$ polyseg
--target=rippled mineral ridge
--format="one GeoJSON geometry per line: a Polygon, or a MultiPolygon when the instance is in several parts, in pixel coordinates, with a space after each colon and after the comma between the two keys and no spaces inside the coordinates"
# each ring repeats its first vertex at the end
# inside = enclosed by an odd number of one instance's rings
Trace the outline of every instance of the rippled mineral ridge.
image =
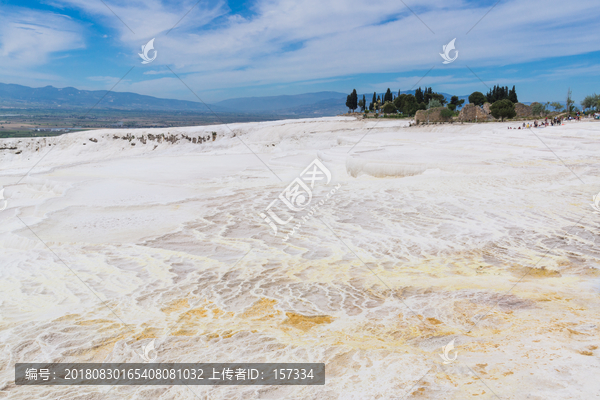
{"type": "MultiPolygon", "coordinates": [[[[599,190],[600,123],[578,122],[531,131],[506,129],[519,123],[498,123],[410,127],[403,121],[363,121],[343,117],[211,126],[144,130],[97,130],[50,138],[0,139],[0,182],[9,206],[0,213],[1,284],[1,399],[261,399],[597,399],[600,392],[600,295],[599,252],[600,216],[588,205],[599,190]],[[154,338],[158,362],[325,362],[326,386],[26,386],[14,385],[15,362],[142,362],[137,353],[154,338]],[[332,172],[332,182],[315,184],[313,204],[323,199],[328,191],[339,184],[339,189],[286,241],[292,222],[275,234],[259,215],[316,157],[332,172]],[[443,364],[443,347],[454,339],[457,361],[443,364]]],[[[299,211],[294,223],[307,214],[299,211]]]]}

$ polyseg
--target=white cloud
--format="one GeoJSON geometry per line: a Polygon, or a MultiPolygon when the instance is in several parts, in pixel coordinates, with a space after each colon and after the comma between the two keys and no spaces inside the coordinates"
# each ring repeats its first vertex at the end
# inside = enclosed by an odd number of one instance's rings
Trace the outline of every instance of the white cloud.
{"type": "Polygon", "coordinates": [[[567,68],[560,68],[554,69],[547,73],[541,74],[539,78],[552,78],[556,79],[560,78],[578,76],[596,76],[600,75],[600,65],[577,64],[575,65],[571,65],[567,68]]]}
{"type": "Polygon", "coordinates": [[[120,32],[120,39],[127,44],[147,40],[159,34],[164,34],[176,25],[179,30],[187,30],[204,25],[227,12],[225,0],[210,1],[206,0],[189,0],[178,3],[164,4],[159,0],[133,1],[115,1],[57,0],[58,4],[82,10],[96,18],[100,18],[103,23],[120,32]]]}
{"type": "Polygon", "coordinates": [[[549,57],[573,55],[600,50],[600,43],[592,33],[600,13],[592,0],[584,0],[580,6],[589,11],[582,13],[560,0],[549,0],[541,9],[536,1],[515,1],[501,2],[466,36],[466,32],[489,10],[460,2],[430,1],[413,8],[422,20],[434,30],[435,35],[398,1],[379,2],[295,0],[278,1],[260,0],[255,7],[256,16],[251,19],[230,19],[228,24],[209,30],[194,30],[191,25],[175,30],[168,36],[157,37],[155,45],[160,54],[155,63],[169,65],[197,90],[207,90],[321,79],[367,73],[399,73],[436,66],[450,70],[468,65],[474,68],[522,63],[549,57]],[[460,57],[452,66],[442,66],[440,54],[443,45],[456,36],[460,57]],[[399,19],[383,24],[379,21],[390,19],[391,14],[399,19]],[[298,44],[298,50],[285,51],[287,46],[298,44]]]}
{"type": "MultiPolygon", "coordinates": [[[[84,46],[79,25],[67,16],[49,12],[43,12],[11,7],[3,7],[0,17],[0,54],[3,64],[3,69],[29,68],[47,63],[51,54],[85,47],[84,46]]],[[[4,69],[3,73],[8,72],[4,69]]]]}

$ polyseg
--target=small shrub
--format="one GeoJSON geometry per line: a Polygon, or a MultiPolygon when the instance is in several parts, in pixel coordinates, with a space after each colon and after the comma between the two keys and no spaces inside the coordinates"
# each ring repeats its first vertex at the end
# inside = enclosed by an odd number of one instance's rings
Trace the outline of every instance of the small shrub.
{"type": "Polygon", "coordinates": [[[395,106],[392,102],[386,102],[383,107],[382,109],[384,114],[391,114],[396,113],[397,110],[395,106]]]}
{"type": "Polygon", "coordinates": [[[436,99],[431,99],[428,104],[427,107],[429,109],[433,108],[442,107],[442,105],[440,101],[436,99]]]}
{"type": "Polygon", "coordinates": [[[445,118],[451,118],[454,114],[455,113],[451,110],[446,108],[441,111],[440,115],[445,118]]]}

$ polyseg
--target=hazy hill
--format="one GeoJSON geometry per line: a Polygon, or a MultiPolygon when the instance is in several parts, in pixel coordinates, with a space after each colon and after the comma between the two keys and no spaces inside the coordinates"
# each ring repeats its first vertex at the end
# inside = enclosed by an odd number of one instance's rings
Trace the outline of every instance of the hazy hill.
{"type": "Polygon", "coordinates": [[[45,107],[78,108],[91,108],[101,100],[97,107],[101,108],[154,110],[207,111],[205,106],[198,102],[164,99],[128,92],[109,92],[105,90],[92,91],[76,89],[72,87],[58,88],[50,86],[35,88],[14,84],[6,84],[0,83],[0,105],[31,107],[41,106],[45,107]]]}
{"type": "MultiPolygon", "coordinates": [[[[50,86],[35,88],[14,84],[8,84],[0,83],[0,106],[7,106],[29,108],[42,107],[46,108],[77,109],[88,109],[94,107],[99,109],[135,110],[156,111],[184,111],[202,113],[210,113],[206,106],[199,102],[160,98],[128,92],[109,92],[105,90],[89,91],[71,87],[57,88],[50,86]]],[[[291,95],[233,98],[207,105],[216,113],[270,114],[277,115],[304,116],[331,116],[347,112],[345,104],[347,94],[333,91],[320,92],[291,95]]],[[[364,93],[368,105],[372,98],[372,94],[364,93]]],[[[451,95],[442,93],[449,102],[451,95]]],[[[468,102],[467,96],[458,96],[468,102]]],[[[401,92],[414,94],[414,90],[401,92]]],[[[359,94],[359,100],[364,95],[359,94]]],[[[377,95],[383,96],[384,92],[377,95]]]]}

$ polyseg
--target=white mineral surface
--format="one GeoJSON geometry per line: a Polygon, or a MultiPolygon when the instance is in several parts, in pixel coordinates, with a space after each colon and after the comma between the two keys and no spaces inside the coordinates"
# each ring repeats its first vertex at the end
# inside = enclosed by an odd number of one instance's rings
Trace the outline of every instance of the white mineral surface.
{"type": "Polygon", "coordinates": [[[410,127],[402,120],[363,121],[339,117],[198,127],[138,130],[101,130],[68,134],[54,138],[0,139],[0,181],[8,205],[0,214],[0,399],[498,399],[593,399],[600,394],[600,217],[589,204],[600,189],[600,122],[565,122],[565,126],[513,131],[518,122],[410,127]],[[154,339],[158,362],[325,362],[326,385],[317,386],[16,386],[14,367],[16,362],[143,362],[138,353],[154,339]],[[259,214],[316,158],[331,172],[331,182],[316,181],[310,206],[300,212],[284,214],[295,218],[275,233],[259,214]],[[454,339],[454,362],[444,364],[442,348],[454,339]]]}

